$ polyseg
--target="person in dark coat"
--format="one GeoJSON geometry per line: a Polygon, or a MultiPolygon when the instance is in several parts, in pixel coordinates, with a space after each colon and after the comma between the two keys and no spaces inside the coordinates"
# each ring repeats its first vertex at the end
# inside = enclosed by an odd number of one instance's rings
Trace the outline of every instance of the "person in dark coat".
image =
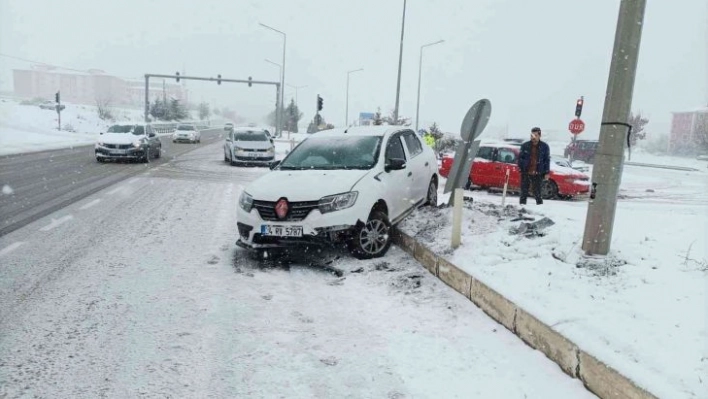
{"type": "Polygon", "coordinates": [[[541,187],[543,180],[547,180],[550,170],[550,149],[547,143],[541,141],[541,129],[535,126],[531,131],[531,140],[522,144],[518,161],[518,165],[521,173],[521,185],[520,204],[525,206],[530,184],[533,185],[534,196],[538,205],[543,203],[541,195],[541,187]]]}

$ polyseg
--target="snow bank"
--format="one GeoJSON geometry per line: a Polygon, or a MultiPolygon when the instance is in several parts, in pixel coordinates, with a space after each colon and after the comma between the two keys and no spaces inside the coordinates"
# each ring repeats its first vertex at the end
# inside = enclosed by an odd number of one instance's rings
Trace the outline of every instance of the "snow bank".
{"type": "MultiPolygon", "coordinates": [[[[586,202],[566,201],[547,201],[542,207],[531,206],[525,216],[550,218],[555,224],[532,238],[510,232],[523,221],[513,219],[521,215],[518,206],[510,205],[501,210],[499,196],[473,192],[474,204],[467,204],[464,214],[462,246],[453,252],[450,248],[451,209],[422,210],[402,223],[401,229],[467,272],[487,284],[573,341],[585,350],[660,397],[699,398],[706,392],[708,369],[708,333],[706,326],[708,293],[708,272],[706,214],[708,202],[708,181],[706,173],[661,171],[633,168],[634,173],[625,173],[622,187],[628,199],[620,202],[617,210],[611,256],[599,264],[585,262],[580,249],[587,207],[586,202]]],[[[519,199],[512,197],[506,203],[515,203],[519,199]]]]}

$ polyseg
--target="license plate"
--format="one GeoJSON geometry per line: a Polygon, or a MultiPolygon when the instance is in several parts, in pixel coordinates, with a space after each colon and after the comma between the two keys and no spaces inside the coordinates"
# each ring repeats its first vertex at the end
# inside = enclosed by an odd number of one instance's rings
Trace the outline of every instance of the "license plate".
{"type": "Polygon", "coordinates": [[[260,155],[258,153],[252,152],[247,154],[251,158],[256,158],[260,155]]]}
{"type": "Polygon", "coordinates": [[[127,154],[127,150],[111,150],[111,152],[112,154],[121,155],[127,154]]]}
{"type": "Polygon", "coordinates": [[[268,225],[261,225],[261,234],[265,236],[293,237],[302,237],[303,233],[303,226],[290,226],[268,225]]]}

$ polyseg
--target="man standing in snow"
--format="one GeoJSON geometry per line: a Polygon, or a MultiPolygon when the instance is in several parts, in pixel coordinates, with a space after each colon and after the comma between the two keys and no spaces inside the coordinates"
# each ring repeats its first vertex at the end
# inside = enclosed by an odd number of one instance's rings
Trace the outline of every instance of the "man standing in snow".
{"type": "Polygon", "coordinates": [[[531,140],[522,144],[518,161],[521,175],[521,185],[520,204],[525,206],[526,202],[530,183],[533,187],[534,195],[537,205],[541,205],[543,201],[541,197],[541,187],[543,180],[547,180],[550,169],[550,149],[548,145],[540,140],[541,134],[541,129],[535,126],[531,131],[531,140]]]}

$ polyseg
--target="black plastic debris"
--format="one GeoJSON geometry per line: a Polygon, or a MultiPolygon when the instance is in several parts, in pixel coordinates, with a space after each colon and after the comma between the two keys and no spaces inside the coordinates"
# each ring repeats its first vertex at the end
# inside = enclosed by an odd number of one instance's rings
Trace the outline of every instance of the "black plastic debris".
{"type": "Polygon", "coordinates": [[[555,224],[550,218],[545,217],[541,219],[533,222],[523,222],[517,227],[512,227],[510,230],[510,234],[518,235],[522,235],[528,238],[541,237],[545,235],[544,230],[549,227],[555,224]]]}

